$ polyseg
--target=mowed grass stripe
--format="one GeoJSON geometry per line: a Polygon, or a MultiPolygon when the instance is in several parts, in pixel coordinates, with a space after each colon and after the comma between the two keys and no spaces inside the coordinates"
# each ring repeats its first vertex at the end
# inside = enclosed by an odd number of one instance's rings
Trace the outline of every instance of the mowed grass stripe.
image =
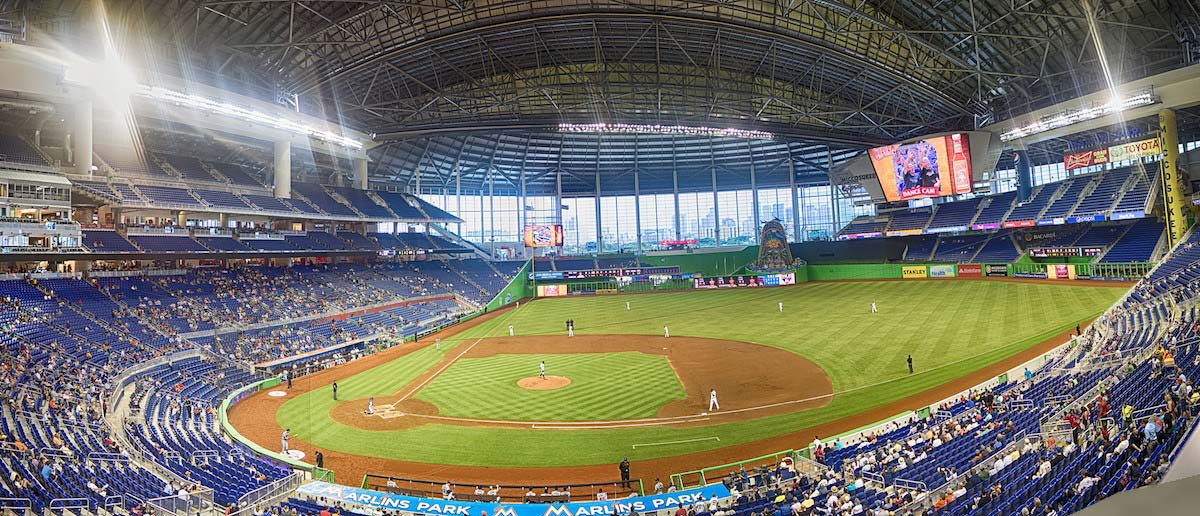
{"type": "Polygon", "coordinates": [[[461,359],[418,392],[415,398],[437,405],[441,415],[467,418],[512,420],[563,421],[629,419],[655,416],[660,405],[684,397],[683,389],[665,357],[634,352],[600,354],[519,354],[461,359]],[[548,375],[568,377],[573,383],[563,388],[545,391],[527,390],[516,385],[519,379],[538,375],[538,362],[546,360],[548,375]]]}

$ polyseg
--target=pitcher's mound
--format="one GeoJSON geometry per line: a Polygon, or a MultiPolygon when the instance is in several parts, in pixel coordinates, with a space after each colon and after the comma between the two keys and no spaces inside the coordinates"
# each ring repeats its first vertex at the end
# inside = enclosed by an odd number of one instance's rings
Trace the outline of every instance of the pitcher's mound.
{"type": "Polygon", "coordinates": [[[548,376],[543,378],[535,376],[520,379],[517,383],[519,387],[532,390],[550,390],[565,387],[571,383],[570,378],[559,376],[548,376]]]}

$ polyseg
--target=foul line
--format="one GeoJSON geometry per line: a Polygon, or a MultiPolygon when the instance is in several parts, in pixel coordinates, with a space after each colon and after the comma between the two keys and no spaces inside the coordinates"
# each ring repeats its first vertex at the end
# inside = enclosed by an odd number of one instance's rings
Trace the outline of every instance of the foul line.
{"type": "MultiPolygon", "coordinates": [[[[468,352],[486,337],[479,337],[464,350],[436,371],[431,375],[408,392],[403,396],[392,403],[393,407],[409,398],[438,376],[468,352]]],[[[501,325],[520,309],[519,308],[506,313],[504,317],[496,322],[501,325]]]]}
{"type": "Polygon", "coordinates": [[[684,440],[673,441],[653,443],[637,444],[633,444],[631,448],[636,449],[640,446],[644,447],[668,445],[682,444],[714,440],[719,441],[721,440],[717,435],[708,437],[684,440]]]}

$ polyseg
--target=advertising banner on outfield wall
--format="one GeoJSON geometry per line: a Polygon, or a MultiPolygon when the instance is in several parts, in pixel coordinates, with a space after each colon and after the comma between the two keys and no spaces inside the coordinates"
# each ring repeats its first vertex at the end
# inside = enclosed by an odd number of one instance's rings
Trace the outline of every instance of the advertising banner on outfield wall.
{"type": "Polygon", "coordinates": [[[1008,273],[1007,266],[1002,264],[989,264],[984,266],[984,275],[988,277],[1007,277],[1008,273]]]}
{"type": "Polygon", "coordinates": [[[620,499],[616,500],[542,504],[508,504],[420,498],[416,497],[375,491],[318,481],[306,484],[298,489],[300,494],[311,497],[324,498],[331,501],[418,514],[441,516],[478,516],[484,513],[494,516],[605,516],[621,514],[644,513],[674,508],[680,505],[687,507],[704,500],[730,497],[730,491],[722,484],[715,484],[696,489],[665,494],[620,499]]]}
{"type": "Polygon", "coordinates": [[[1075,266],[1072,264],[1047,264],[1046,278],[1050,279],[1075,279],[1075,266]]]}
{"type": "Polygon", "coordinates": [[[983,267],[979,264],[962,264],[958,266],[957,275],[960,277],[982,277],[983,273],[983,267]]]}
{"type": "Polygon", "coordinates": [[[902,277],[906,279],[927,278],[928,276],[928,272],[927,267],[922,265],[923,266],[902,266],[902,277]]]}
{"type": "Polygon", "coordinates": [[[929,265],[929,277],[936,278],[948,278],[955,277],[955,265],[929,265]]]}
{"type": "Polygon", "coordinates": [[[719,288],[764,287],[790,285],[794,285],[796,281],[794,273],[781,273],[779,274],[767,274],[752,276],[728,276],[704,278],[694,278],[694,288],[712,289],[719,288]]]}
{"type": "Polygon", "coordinates": [[[538,297],[548,297],[567,296],[567,285],[563,284],[552,284],[550,285],[537,285],[537,293],[538,297]]]}

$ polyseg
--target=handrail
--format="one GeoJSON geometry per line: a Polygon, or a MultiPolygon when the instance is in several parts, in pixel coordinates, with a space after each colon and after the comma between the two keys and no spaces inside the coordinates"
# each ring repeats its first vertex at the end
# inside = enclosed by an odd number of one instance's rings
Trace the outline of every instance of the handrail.
{"type": "Polygon", "coordinates": [[[254,512],[257,506],[274,504],[281,499],[290,495],[304,483],[304,475],[298,471],[292,471],[289,475],[246,493],[238,499],[236,505],[239,509],[230,513],[230,516],[245,516],[254,512]]]}
{"type": "Polygon", "coordinates": [[[48,505],[49,509],[64,509],[87,508],[89,505],[89,500],[85,498],[55,498],[50,501],[48,505]]]}
{"type": "Polygon", "coordinates": [[[32,509],[32,502],[30,498],[9,497],[0,498],[0,509],[32,509]]]}

